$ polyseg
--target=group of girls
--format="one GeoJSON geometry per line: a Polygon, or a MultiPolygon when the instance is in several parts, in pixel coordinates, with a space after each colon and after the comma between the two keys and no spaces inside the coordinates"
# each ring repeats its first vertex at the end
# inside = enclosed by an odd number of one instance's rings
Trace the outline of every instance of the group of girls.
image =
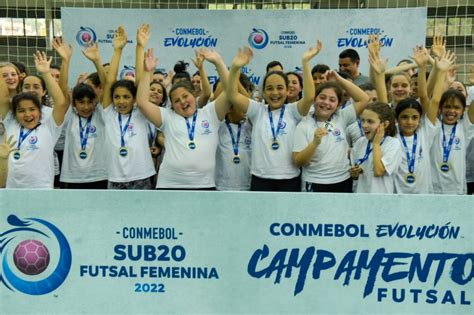
{"type": "Polygon", "coordinates": [[[126,31],[120,26],[115,32],[113,42],[114,50],[108,70],[103,66],[97,43],[85,48],[83,54],[95,65],[97,73],[68,91],[68,71],[72,50],[63,40],[57,38],[53,46],[62,59],[59,83],[51,75],[50,59],[43,53],[35,53],[35,65],[40,76],[24,77],[20,93],[18,73],[13,65],[0,65],[3,77],[0,81],[0,112],[5,128],[0,146],[0,184],[6,180],[6,188],[52,188],[54,175],[54,147],[62,130],[66,130],[61,180],[68,188],[113,189],[168,189],[339,192],[414,193],[466,193],[466,150],[473,136],[474,109],[464,113],[466,100],[455,88],[444,91],[445,77],[455,58],[438,42],[434,50],[437,57],[427,83],[426,70],[430,57],[426,49],[419,47],[413,52],[417,68],[418,98],[410,98],[410,78],[404,73],[396,73],[390,77],[388,94],[385,82],[385,64],[381,56],[381,45],[376,37],[370,38],[369,49],[371,76],[378,98],[376,103],[368,93],[333,70],[318,74],[314,85],[310,62],[322,50],[322,43],[318,41],[316,47],[308,49],[302,56],[302,74],[272,70],[265,75],[262,89],[263,103],[251,99],[251,88],[245,87],[240,69],[251,61],[254,52],[248,47],[239,49],[228,70],[221,57],[215,50],[199,49],[193,62],[199,71],[191,78],[176,76],[168,87],[163,75],[155,73],[157,61],[152,49],[145,50],[151,33],[149,25],[143,24],[137,32],[135,81],[126,79],[116,81],[121,55],[127,43],[126,31]],[[219,84],[212,96],[204,67],[204,61],[213,63],[219,75],[219,84]],[[52,109],[41,103],[47,91],[54,104],[52,109]],[[350,99],[349,106],[341,107],[344,92],[350,99]],[[161,157],[156,186],[154,182],[159,153],[161,157]]]}

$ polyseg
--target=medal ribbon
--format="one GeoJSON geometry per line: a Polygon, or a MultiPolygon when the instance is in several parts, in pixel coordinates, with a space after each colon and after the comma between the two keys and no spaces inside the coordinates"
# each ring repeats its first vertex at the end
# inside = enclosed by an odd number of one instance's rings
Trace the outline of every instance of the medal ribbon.
{"type": "Polygon", "coordinates": [[[400,131],[400,135],[405,152],[406,153],[408,168],[409,173],[414,173],[416,156],[417,138],[417,134],[415,130],[412,148],[412,155],[410,156],[409,150],[404,136],[403,136],[401,132],[400,131]]]}
{"type": "Polygon", "coordinates": [[[121,147],[125,147],[125,135],[127,130],[129,126],[130,121],[132,116],[132,112],[130,112],[130,114],[126,123],[124,127],[122,127],[122,117],[120,113],[118,114],[118,118],[121,135],[121,147]]]}
{"type": "Polygon", "coordinates": [[[362,124],[360,118],[358,118],[356,119],[360,132],[360,133],[362,137],[364,136],[364,132],[362,126],[362,124]]]}
{"type": "Polygon", "coordinates": [[[457,124],[457,123],[453,126],[452,130],[448,143],[446,143],[446,138],[444,125],[442,122],[442,126],[443,138],[442,137],[443,145],[443,162],[446,163],[448,162],[449,157],[455,135],[457,124]]]}
{"type": "Polygon", "coordinates": [[[197,109],[193,115],[193,119],[192,124],[191,126],[188,119],[188,117],[185,117],[186,124],[188,132],[188,137],[190,142],[193,142],[195,133],[195,128],[197,117],[197,109]]]}
{"type": "Polygon", "coordinates": [[[17,149],[19,152],[22,143],[31,133],[32,132],[36,129],[42,124],[40,122],[37,126],[31,129],[29,129],[25,134],[24,131],[24,127],[21,127],[20,130],[18,141],[17,149]]]}
{"type": "Polygon", "coordinates": [[[226,118],[225,122],[228,130],[229,131],[232,143],[234,155],[237,156],[239,151],[239,147],[238,149],[240,138],[241,132],[241,128],[242,126],[240,122],[238,123],[237,136],[235,140],[233,133],[232,128],[228,119],[226,118]]]}
{"type": "MultiPolygon", "coordinates": [[[[366,150],[364,157],[361,158],[356,161],[355,165],[360,165],[365,162],[368,158],[373,149],[372,147],[372,143],[370,140],[367,145],[366,150]]],[[[380,145],[382,145],[386,138],[387,137],[384,137],[380,145]]]]}
{"type": "Polygon", "coordinates": [[[88,137],[90,130],[92,115],[87,118],[86,126],[85,131],[82,124],[82,119],[79,115],[79,123],[80,139],[81,149],[83,152],[86,148],[88,137]]]}
{"type": "Polygon", "coordinates": [[[283,107],[281,109],[277,127],[276,132],[273,122],[273,116],[269,105],[268,108],[268,113],[273,140],[275,142],[277,141],[278,133],[279,135],[281,125],[283,118],[286,106],[284,104],[283,107]]]}

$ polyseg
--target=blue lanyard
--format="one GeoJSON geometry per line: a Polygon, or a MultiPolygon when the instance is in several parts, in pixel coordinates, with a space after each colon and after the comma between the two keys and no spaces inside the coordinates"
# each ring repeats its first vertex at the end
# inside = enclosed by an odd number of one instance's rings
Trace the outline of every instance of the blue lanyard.
{"type": "Polygon", "coordinates": [[[409,150],[405,139],[401,132],[400,133],[400,137],[402,141],[403,146],[406,153],[408,168],[409,173],[414,173],[416,156],[417,138],[417,133],[415,130],[412,148],[412,155],[410,156],[409,150]]]}
{"type": "Polygon", "coordinates": [[[238,149],[240,139],[241,131],[241,126],[242,128],[241,122],[238,123],[238,127],[236,140],[234,137],[232,129],[230,125],[230,123],[227,118],[226,118],[225,122],[228,130],[229,131],[232,143],[234,155],[237,156],[239,151],[239,147],[238,149]]]}
{"type": "Polygon", "coordinates": [[[26,133],[22,133],[24,132],[24,127],[21,127],[20,130],[19,137],[18,141],[17,150],[20,150],[21,145],[24,140],[36,129],[42,124],[40,122],[37,126],[31,129],[29,129],[26,133]]]}
{"type": "Polygon", "coordinates": [[[442,123],[443,141],[443,162],[445,163],[448,161],[453,142],[455,135],[457,123],[455,123],[454,128],[453,126],[452,130],[448,143],[446,143],[446,138],[444,126],[444,123],[442,123]]]}
{"type": "Polygon", "coordinates": [[[118,118],[121,135],[121,147],[124,147],[125,145],[125,140],[124,138],[127,130],[129,126],[132,115],[132,112],[130,112],[130,114],[126,123],[124,127],[122,127],[122,117],[120,113],[118,114],[118,118]]]}
{"type": "Polygon", "coordinates": [[[79,126],[80,136],[81,150],[83,150],[83,152],[86,148],[88,137],[90,130],[92,115],[87,118],[86,126],[85,131],[82,124],[82,119],[79,115],[79,126]]]}
{"type": "MultiPolygon", "coordinates": [[[[373,149],[372,147],[372,143],[370,140],[367,145],[364,157],[361,158],[356,161],[355,165],[360,165],[365,162],[368,158],[373,149]]],[[[381,145],[383,144],[386,138],[387,137],[384,137],[381,143],[381,145]]]]}
{"type": "Polygon", "coordinates": [[[188,132],[189,141],[193,142],[192,141],[194,140],[195,130],[196,121],[198,112],[196,108],[195,114],[194,112],[193,117],[192,125],[190,125],[188,118],[189,117],[185,117],[186,124],[188,132]]]}
{"type": "Polygon", "coordinates": [[[284,104],[283,107],[281,109],[277,127],[276,132],[273,122],[273,116],[269,105],[268,108],[268,113],[270,124],[271,129],[272,133],[273,141],[276,141],[281,128],[283,118],[286,106],[284,104]]]}
{"type": "Polygon", "coordinates": [[[147,125],[149,131],[148,135],[149,141],[149,146],[151,147],[153,144],[156,137],[156,129],[152,127],[148,122],[147,125]]]}

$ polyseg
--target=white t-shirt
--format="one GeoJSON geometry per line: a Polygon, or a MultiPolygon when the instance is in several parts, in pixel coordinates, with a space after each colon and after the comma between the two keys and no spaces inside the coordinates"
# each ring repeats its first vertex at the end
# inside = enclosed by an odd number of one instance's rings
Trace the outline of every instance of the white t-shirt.
{"type": "MultiPolygon", "coordinates": [[[[105,124],[106,146],[106,161],[108,180],[112,182],[128,182],[148,178],[156,174],[148,144],[148,121],[142,114],[138,108],[134,105],[131,115],[129,126],[124,136],[124,140],[127,153],[125,157],[120,155],[121,145],[121,133],[119,121],[119,114],[112,104],[102,111],[102,118],[105,124]]],[[[121,115],[122,121],[122,128],[124,128],[131,114],[126,115],[121,115]]]]}
{"type": "MultiPolygon", "coordinates": [[[[437,130],[431,151],[432,161],[433,161],[431,169],[433,180],[433,192],[437,194],[466,194],[466,153],[467,145],[474,136],[474,125],[469,121],[468,117],[459,120],[457,124],[454,138],[449,156],[448,163],[450,168],[448,172],[443,172],[440,168],[443,161],[443,133],[440,119],[436,123],[437,130]]],[[[446,143],[448,143],[453,129],[454,125],[448,125],[444,124],[446,143]]]]}
{"type": "MultiPolygon", "coordinates": [[[[328,129],[328,134],[322,138],[320,143],[312,157],[309,165],[303,167],[302,179],[307,182],[319,184],[331,184],[343,182],[350,177],[350,161],[348,157],[349,147],[346,138],[345,130],[347,126],[356,119],[356,114],[353,106],[349,106],[344,109],[337,111],[332,117],[330,121],[332,126],[328,129]]],[[[314,138],[314,133],[317,128],[321,128],[325,126],[325,121],[316,121],[314,116],[310,116],[304,118],[298,125],[295,132],[295,136],[293,152],[302,152],[314,138]]]]}
{"type": "Polygon", "coordinates": [[[467,167],[466,168],[466,180],[469,184],[470,183],[474,182],[474,138],[472,139],[471,139],[470,143],[467,149],[466,162],[467,167]]]}
{"type": "MultiPolygon", "coordinates": [[[[407,155],[400,134],[396,133],[399,140],[402,151],[402,161],[399,167],[394,174],[395,192],[399,194],[428,194],[432,192],[431,160],[430,155],[431,146],[432,146],[437,129],[425,116],[420,123],[420,125],[417,130],[417,142],[415,163],[414,167],[415,181],[412,183],[407,182],[405,177],[409,172],[408,168],[407,155]]],[[[413,148],[414,136],[404,137],[410,157],[411,158],[413,148]]]]}
{"type": "Polygon", "coordinates": [[[360,119],[356,119],[356,121],[350,124],[346,129],[346,134],[348,143],[351,148],[352,148],[357,141],[361,138],[365,136],[360,119]]]}
{"type": "MultiPolygon", "coordinates": [[[[240,138],[238,144],[238,154],[241,161],[237,164],[233,162],[234,152],[230,133],[226,123],[222,123],[219,129],[219,142],[216,154],[216,173],[215,178],[217,190],[223,191],[226,190],[250,190],[250,183],[251,177],[250,173],[251,153],[251,140],[252,126],[247,120],[241,124],[240,138]]],[[[231,127],[234,141],[237,139],[238,129],[238,125],[232,123],[228,125],[231,127]]]]}
{"type": "MultiPolygon", "coordinates": [[[[61,131],[61,126],[57,126],[52,115],[47,118],[41,120],[41,124],[35,129],[25,138],[20,147],[20,158],[16,160],[14,151],[9,157],[7,182],[5,188],[45,189],[52,189],[54,186],[54,147],[61,131]]],[[[8,136],[12,135],[17,142],[17,147],[21,126],[15,119],[6,126],[8,136]]]]}
{"type": "MultiPolygon", "coordinates": [[[[185,118],[166,108],[160,108],[162,117],[162,126],[158,126],[165,136],[165,144],[166,152],[162,163],[160,167],[157,184],[157,188],[208,188],[215,187],[215,169],[216,161],[215,156],[219,137],[218,133],[221,122],[218,118],[215,107],[215,102],[211,102],[204,107],[199,109],[196,120],[194,134],[195,149],[188,148],[189,140],[189,136],[185,118]]],[[[192,125],[193,117],[188,118],[190,126],[192,125]]]]}
{"type": "Polygon", "coordinates": [[[86,129],[88,119],[80,117],[75,110],[68,112],[63,130],[66,130],[66,140],[64,150],[63,161],[60,179],[62,182],[73,183],[86,183],[107,180],[105,142],[105,128],[102,118],[103,106],[97,106],[91,118],[85,151],[88,156],[84,159],[80,158],[81,146],[81,141],[79,120],[82,120],[83,136],[87,133],[86,129]]]}
{"type": "MultiPolygon", "coordinates": [[[[402,158],[402,151],[399,140],[395,138],[387,136],[381,147],[382,151],[382,162],[385,168],[386,172],[385,176],[374,177],[373,150],[370,154],[367,160],[360,165],[363,171],[363,173],[359,175],[356,193],[386,193],[390,194],[394,193],[393,175],[400,165],[402,158]]],[[[352,153],[353,162],[356,162],[359,158],[364,158],[368,142],[368,138],[364,137],[358,140],[354,146],[352,153]]]]}
{"type": "MultiPolygon", "coordinates": [[[[294,135],[297,125],[303,117],[299,113],[297,107],[297,103],[285,104],[285,110],[279,132],[277,136],[279,147],[276,151],[272,149],[273,136],[270,124],[267,104],[259,103],[253,100],[249,100],[249,105],[247,115],[253,124],[252,137],[252,150],[251,173],[261,178],[274,179],[290,179],[299,176],[299,170],[292,162],[292,158],[294,135]]],[[[282,108],[277,110],[271,111],[275,133],[277,132],[278,122],[282,108]]]]}

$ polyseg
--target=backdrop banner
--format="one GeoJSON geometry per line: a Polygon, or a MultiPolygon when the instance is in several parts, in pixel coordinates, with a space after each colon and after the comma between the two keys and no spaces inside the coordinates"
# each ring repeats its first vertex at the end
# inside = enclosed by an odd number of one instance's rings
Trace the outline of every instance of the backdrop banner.
{"type": "MultiPolygon", "coordinates": [[[[389,59],[389,66],[394,66],[401,60],[411,55],[414,47],[425,43],[427,12],[426,8],[378,9],[352,10],[348,9],[328,10],[228,10],[221,11],[205,10],[167,10],[61,8],[63,35],[67,41],[75,46],[71,71],[71,83],[82,72],[95,72],[93,65],[81,53],[81,49],[94,42],[99,42],[103,63],[110,61],[113,50],[113,32],[120,24],[125,27],[129,42],[122,55],[120,77],[134,74],[135,59],[136,31],[141,24],[147,23],[151,24],[152,33],[148,47],[153,48],[159,59],[158,69],[165,71],[173,69],[173,65],[180,59],[190,63],[189,72],[193,73],[197,70],[190,60],[195,56],[194,50],[204,47],[217,50],[223,57],[226,64],[230,64],[239,47],[249,45],[255,50],[254,59],[243,70],[255,85],[261,86],[266,64],[273,60],[278,60],[284,65],[285,71],[300,71],[302,56],[309,46],[315,47],[317,38],[323,42],[323,48],[320,54],[313,59],[312,64],[323,63],[338,69],[338,54],[349,47],[357,50],[361,58],[361,71],[367,75],[369,67],[366,40],[370,34],[380,34],[383,45],[383,57],[389,59]]],[[[211,83],[216,80],[214,66],[206,66],[211,83]]]]}
{"type": "Polygon", "coordinates": [[[125,313],[210,313],[413,314],[473,314],[474,276],[473,198],[469,196],[434,196],[278,193],[173,192],[157,191],[33,191],[1,190],[0,195],[0,308],[2,314],[125,313]]]}

